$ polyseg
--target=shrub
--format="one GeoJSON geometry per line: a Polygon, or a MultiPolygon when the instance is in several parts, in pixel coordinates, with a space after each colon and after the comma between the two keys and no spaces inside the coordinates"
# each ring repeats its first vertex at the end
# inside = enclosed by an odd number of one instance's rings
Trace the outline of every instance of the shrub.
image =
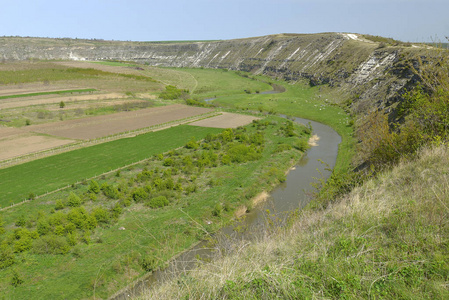
{"type": "Polygon", "coordinates": [[[14,269],[10,284],[15,287],[19,286],[19,285],[23,284],[24,281],[21,275],[15,270],[14,269]]]}
{"type": "Polygon", "coordinates": [[[109,218],[109,214],[107,210],[101,207],[95,207],[91,213],[91,215],[93,215],[94,216],[98,223],[102,223],[106,224],[109,223],[110,219],[109,218]]]}
{"type": "Polygon", "coordinates": [[[278,153],[292,149],[292,146],[287,144],[279,144],[274,151],[274,153],[278,153]]]}
{"type": "Polygon", "coordinates": [[[21,216],[19,216],[15,223],[15,226],[20,227],[21,227],[25,226],[26,222],[25,218],[22,214],[21,216]]]}
{"type": "Polygon", "coordinates": [[[75,228],[81,229],[85,229],[87,226],[87,213],[84,207],[79,207],[72,209],[67,215],[67,219],[77,227],[75,228]]]}
{"type": "Polygon", "coordinates": [[[230,146],[227,152],[230,158],[231,162],[239,163],[243,163],[249,161],[260,159],[261,155],[260,153],[257,153],[253,146],[248,146],[241,144],[235,144],[231,146],[230,146]]]}
{"type": "Polygon", "coordinates": [[[59,200],[56,200],[55,204],[55,208],[56,210],[60,210],[64,208],[65,206],[62,200],[61,199],[57,199],[59,200]]]}
{"type": "Polygon", "coordinates": [[[51,227],[47,219],[39,219],[37,223],[37,231],[40,236],[45,235],[51,231],[51,227]]]}
{"type": "Polygon", "coordinates": [[[78,196],[72,192],[71,192],[67,200],[68,207],[69,206],[74,207],[78,207],[80,206],[82,202],[79,196],[78,196]]]}
{"type": "Polygon", "coordinates": [[[144,188],[140,187],[136,189],[132,192],[132,197],[136,203],[141,202],[147,199],[148,199],[149,195],[145,190],[144,188]]]}
{"type": "Polygon", "coordinates": [[[163,163],[164,166],[173,166],[174,164],[174,160],[171,158],[166,158],[163,163]]]}
{"type": "Polygon", "coordinates": [[[155,269],[157,265],[156,260],[152,257],[146,256],[142,258],[140,264],[143,270],[147,272],[151,272],[151,271],[155,270],[155,269]]]}
{"type": "Polygon", "coordinates": [[[221,203],[217,203],[214,207],[213,211],[212,209],[212,215],[218,217],[220,217],[221,216],[223,211],[223,207],[221,203]]]}
{"type": "Polygon", "coordinates": [[[101,189],[103,193],[107,198],[112,199],[118,199],[120,196],[120,194],[116,187],[113,186],[106,183],[104,183],[101,185],[101,189]]]}
{"type": "Polygon", "coordinates": [[[0,270],[8,267],[14,264],[15,262],[15,257],[13,252],[11,248],[6,245],[1,245],[0,248],[0,270]]]}
{"type": "Polygon", "coordinates": [[[112,216],[114,219],[118,219],[118,218],[122,212],[122,206],[118,203],[114,203],[116,204],[112,207],[111,212],[112,216]]]}
{"type": "Polygon", "coordinates": [[[193,149],[195,150],[199,148],[199,144],[196,142],[194,138],[192,138],[185,146],[185,148],[189,149],[193,149]]]}
{"type": "Polygon", "coordinates": [[[295,148],[299,150],[300,151],[304,152],[311,147],[310,146],[308,143],[308,140],[303,138],[300,138],[296,140],[294,144],[295,148]]]}
{"type": "Polygon", "coordinates": [[[152,208],[158,208],[166,206],[170,203],[169,202],[165,196],[157,196],[159,197],[155,197],[149,200],[146,205],[152,208]]]}
{"type": "Polygon", "coordinates": [[[167,85],[165,88],[165,92],[164,90],[159,96],[161,99],[168,100],[172,100],[177,99],[184,96],[187,96],[189,91],[176,88],[176,87],[171,85],[167,85]]]}
{"type": "Polygon", "coordinates": [[[5,234],[4,223],[2,219],[1,214],[0,217],[0,234],[1,236],[4,232],[5,234]]]}
{"type": "Polygon", "coordinates": [[[93,180],[91,180],[89,184],[88,191],[92,193],[97,194],[100,192],[100,187],[97,181],[93,180]]]}
{"type": "Polygon", "coordinates": [[[70,250],[70,246],[66,238],[62,236],[52,235],[48,235],[35,240],[33,244],[33,252],[39,254],[67,254],[70,250]]]}

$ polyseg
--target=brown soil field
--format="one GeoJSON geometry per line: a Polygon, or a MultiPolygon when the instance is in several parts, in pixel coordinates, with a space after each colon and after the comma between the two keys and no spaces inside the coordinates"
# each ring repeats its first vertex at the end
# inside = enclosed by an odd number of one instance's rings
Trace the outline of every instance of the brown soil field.
{"type": "Polygon", "coordinates": [[[0,161],[9,159],[41,151],[68,144],[74,142],[73,140],[61,139],[53,137],[38,135],[31,133],[24,132],[24,131],[19,129],[11,130],[7,131],[0,127],[0,161]]]}
{"type": "Polygon", "coordinates": [[[222,114],[217,116],[202,120],[190,123],[189,125],[196,126],[206,127],[225,128],[236,128],[240,126],[246,125],[250,123],[254,120],[257,120],[261,118],[252,116],[237,114],[223,112],[222,114]]]}
{"type": "Polygon", "coordinates": [[[140,103],[144,103],[148,101],[144,100],[121,100],[117,99],[119,100],[108,100],[91,102],[87,102],[83,103],[84,102],[67,103],[66,101],[66,106],[62,109],[58,106],[48,107],[48,106],[44,108],[48,111],[61,111],[71,109],[71,110],[78,109],[87,109],[92,108],[109,107],[128,103],[131,104],[140,103]]]}
{"type": "Polygon", "coordinates": [[[21,129],[8,127],[0,127],[0,140],[3,139],[13,136],[14,136],[25,133],[21,129]]]}
{"type": "Polygon", "coordinates": [[[84,140],[93,139],[152,126],[189,117],[191,117],[214,111],[213,109],[203,108],[176,104],[172,105],[145,109],[134,111],[117,113],[112,115],[98,116],[87,118],[44,124],[27,126],[22,129],[30,132],[34,132],[47,134],[72,139],[79,139],[84,140]]]}
{"type": "Polygon", "coordinates": [[[106,99],[120,99],[128,97],[124,95],[119,93],[109,93],[105,94],[90,94],[86,95],[64,96],[63,97],[56,95],[37,96],[20,98],[2,99],[0,101],[0,109],[5,109],[19,107],[27,107],[33,105],[53,104],[57,104],[62,101],[67,104],[72,102],[81,101],[103,100],[106,99]]]}

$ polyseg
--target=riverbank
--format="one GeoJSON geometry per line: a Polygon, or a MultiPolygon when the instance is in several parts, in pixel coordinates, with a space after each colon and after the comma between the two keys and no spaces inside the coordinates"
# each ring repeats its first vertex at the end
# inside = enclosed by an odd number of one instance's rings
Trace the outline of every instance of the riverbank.
{"type": "Polygon", "coordinates": [[[167,282],[152,290],[148,290],[140,299],[179,299],[187,297],[194,299],[228,299],[232,298],[249,299],[274,298],[297,299],[311,298],[390,299],[445,299],[449,297],[447,285],[449,278],[449,253],[446,246],[449,233],[448,211],[449,203],[449,160],[449,149],[445,146],[422,150],[418,159],[402,162],[392,170],[380,174],[324,210],[305,210],[299,213],[292,225],[286,228],[271,228],[259,234],[256,242],[234,241],[232,249],[217,252],[220,257],[173,281],[167,282]]]}

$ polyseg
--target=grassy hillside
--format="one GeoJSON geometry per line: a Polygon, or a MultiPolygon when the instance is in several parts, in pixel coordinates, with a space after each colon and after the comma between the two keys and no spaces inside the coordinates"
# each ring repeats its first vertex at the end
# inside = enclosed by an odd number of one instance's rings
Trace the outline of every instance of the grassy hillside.
{"type": "MultiPolygon", "coordinates": [[[[449,149],[446,145],[422,150],[416,159],[402,162],[390,171],[384,172],[354,190],[340,201],[322,211],[307,209],[301,212],[292,226],[287,229],[274,228],[260,237],[258,242],[251,244],[239,242],[232,253],[228,253],[212,263],[208,263],[189,274],[149,291],[142,299],[271,299],[278,298],[287,299],[334,298],[351,299],[447,299],[449,295],[448,283],[449,279],[449,149]]],[[[222,246],[218,245],[218,254],[222,246]]]]}

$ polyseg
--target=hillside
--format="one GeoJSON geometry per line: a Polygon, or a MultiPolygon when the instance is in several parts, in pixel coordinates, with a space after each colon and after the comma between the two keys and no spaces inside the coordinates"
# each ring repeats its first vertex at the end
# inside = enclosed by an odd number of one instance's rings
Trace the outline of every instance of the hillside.
{"type": "Polygon", "coordinates": [[[161,286],[147,291],[142,299],[341,299],[447,299],[449,295],[448,283],[449,273],[448,239],[449,233],[448,215],[449,211],[448,161],[449,153],[447,145],[421,151],[418,158],[412,161],[404,161],[392,170],[384,173],[355,189],[340,201],[323,210],[307,209],[300,212],[293,225],[286,229],[274,228],[258,237],[258,242],[251,243],[235,241],[236,245],[232,248],[227,245],[216,245],[218,259],[161,286]],[[232,251],[224,253],[223,248],[232,251]]]}
{"type": "Polygon", "coordinates": [[[233,40],[202,42],[164,43],[108,41],[6,37],[0,38],[0,57],[3,61],[14,60],[22,61],[35,59],[54,60],[80,60],[84,61],[113,60],[141,62],[153,66],[175,67],[218,68],[245,71],[255,74],[263,74],[291,81],[306,80],[312,85],[328,84],[336,88],[332,93],[332,101],[347,101],[356,112],[367,112],[373,104],[379,107],[393,106],[410,84],[414,84],[416,80],[405,61],[420,55],[424,55],[427,50],[421,46],[413,46],[389,39],[345,33],[323,33],[319,34],[283,34],[233,40]]]}

